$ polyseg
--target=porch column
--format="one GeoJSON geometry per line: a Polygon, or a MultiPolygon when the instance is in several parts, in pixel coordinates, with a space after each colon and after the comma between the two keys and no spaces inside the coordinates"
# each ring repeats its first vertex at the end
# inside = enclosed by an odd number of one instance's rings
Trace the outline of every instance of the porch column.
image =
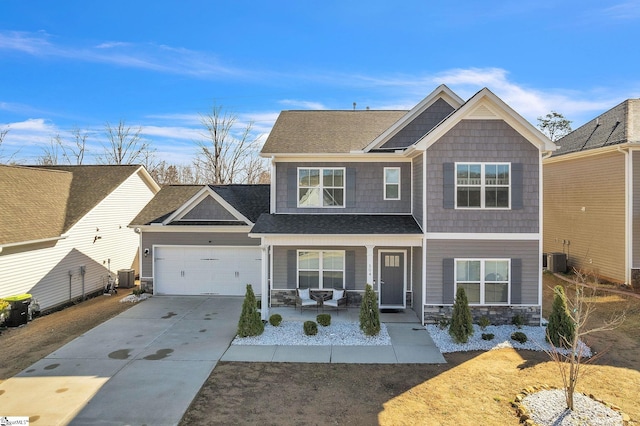
{"type": "Polygon", "coordinates": [[[375,288],[374,283],[373,260],[373,251],[375,246],[371,245],[367,245],[366,247],[367,253],[367,284],[373,285],[371,286],[375,288]]]}
{"type": "Polygon", "coordinates": [[[269,316],[269,283],[268,274],[269,252],[269,245],[261,245],[261,278],[261,316],[262,320],[268,320],[269,316]]]}

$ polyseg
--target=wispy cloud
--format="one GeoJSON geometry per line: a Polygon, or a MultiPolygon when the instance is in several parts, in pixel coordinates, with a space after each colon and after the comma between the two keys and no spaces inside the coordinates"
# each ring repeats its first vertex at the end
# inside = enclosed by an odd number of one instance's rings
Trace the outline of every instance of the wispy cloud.
{"type": "Polygon", "coordinates": [[[634,20],[640,18],[640,1],[629,1],[627,2],[621,3],[608,7],[604,8],[599,11],[602,18],[606,18],[614,20],[634,20]]]}
{"type": "Polygon", "coordinates": [[[249,71],[224,65],[217,56],[209,52],[203,52],[152,43],[133,43],[118,41],[111,41],[92,46],[79,46],[69,45],[57,42],[55,38],[44,32],[35,33],[11,31],[0,31],[0,50],[20,52],[34,56],[46,58],[59,58],[87,62],[105,63],[117,66],[149,70],[174,74],[187,75],[200,78],[239,77],[247,77],[251,75],[249,71]]]}
{"type": "Polygon", "coordinates": [[[326,106],[319,102],[300,100],[289,99],[285,99],[278,102],[281,104],[291,107],[295,107],[303,109],[319,110],[323,110],[328,109],[326,106]]]}

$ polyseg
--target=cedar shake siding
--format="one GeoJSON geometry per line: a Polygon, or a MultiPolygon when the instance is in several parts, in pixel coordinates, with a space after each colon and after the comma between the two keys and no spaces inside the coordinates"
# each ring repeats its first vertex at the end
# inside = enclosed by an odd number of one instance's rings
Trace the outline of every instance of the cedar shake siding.
{"type": "Polygon", "coordinates": [[[354,163],[347,162],[341,163],[328,162],[286,163],[276,163],[276,213],[319,214],[343,214],[362,213],[377,214],[400,213],[411,214],[411,162],[376,162],[354,163]],[[329,208],[297,208],[298,191],[297,186],[297,167],[311,168],[324,167],[345,169],[345,207],[329,208]],[[401,171],[401,200],[384,200],[384,167],[399,167],[401,171]]]}
{"type": "Polygon", "coordinates": [[[538,149],[505,122],[501,120],[462,120],[427,150],[426,163],[427,232],[484,233],[539,233],[539,165],[540,157],[538,149]],[[511,209],[454,209],[452,205],[446,205],[445,191],[449,191],[449,202],[455,198],[455,180],[449,184],[454,185],[444,189],[447,164],[452,169],[455,162],[511,162],[511,209]]]}
{"type": "Polygon", "coordinates": [[[412,168],[413,182],[413,215],[416,221],[422,229],[424,229],[423,220],[424,203],[423,176],[423,155],[421,154],[413,158],[412,168]]]}
{"type": "Polygon", "coordinates": [[[621,282],[625,279],[625,156],[620,151],[598,155],[576,158],[566,161],[563,156],[557,161],[551,161],[544,166],[544,215],[543,252],[563,252],[568,254],[569,267],[576,268],[588,273],[594,273],[605,279],[621,282]]]}

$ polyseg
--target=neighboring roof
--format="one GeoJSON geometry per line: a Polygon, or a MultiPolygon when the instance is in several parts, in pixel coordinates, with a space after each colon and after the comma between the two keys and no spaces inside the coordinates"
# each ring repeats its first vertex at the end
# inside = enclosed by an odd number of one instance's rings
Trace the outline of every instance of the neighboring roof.
{"type": "Polygon", "coordinates": [[[561,147],[554,153],[553,157],[565,154],[582,151],[630,142],[640,142],[640,99],[628,99],[585,124],[557,141],[555,142],[561,147]]]}
{"type": "Polygon", "coordinates": [[[280,154],[339,153],[347,153],[361,150],[407,113],[407,111],[376,111],[372,110],[342,111],[306,111],[282,111],[278,117],[261,151],[261,155],[280,154]]]}
{"type": "MultiPolygon", "coordinates": [[[[270,204],[270,186],[261,184],[257,185],[233,185],[165,185],[131,222],[130,226],[136,226],[149,225],[153,223],[161,223],[184,205],[204,188],[208,187],[216,193],[240,213],[254,223],[262,213],[268,213],[270,204]]],[[[198,222],[191,222],[191,225],[205,224],[198,222]]]]}
{"type": "Polygon", "coordinates": [[[307,234],[311,235],[342,234],[366,235],[377,234],[423,234],[412,215],[363,215],[347,214],[343,215],[333,214],[262,214],[250,232],[252,234],[307,234]]]}
{"type": "Polygon", "coordinates": [[[0,207],[2,211],[0,215],[0,245],[22,242],[42,240],[59,237],[64,233],[66,211],[72,183],[72,173],[50,170],[35,169],[27,167],[0,165],[0,207]]]}
{"type": "MultiPolygon", "coordinates": [[[[145,169],[138,165],[80,165],[78,166],[23,166],[14,167],[4,166],[0,180],[3,211],[0,220],[0,244],[11,244],[59,237],[66,232],[108,195],[133,174],[145,169]]],[[[144,172],[149,181],[149,185],[157,188],[157,184],[144,172]]]]}

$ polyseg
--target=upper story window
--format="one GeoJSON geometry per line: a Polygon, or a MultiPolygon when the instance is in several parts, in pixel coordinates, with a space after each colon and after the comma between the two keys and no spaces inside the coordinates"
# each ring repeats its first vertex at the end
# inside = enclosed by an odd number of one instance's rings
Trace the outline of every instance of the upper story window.
{"type": "Polygon", "coordinates": [[[489,208],[506,209],[510,208],[510,171],[511,165],[508,163],[456,163],[456,208],[489,208]]]}
{"type": "Polygon", "coordinates": [[[394,167],[384,167],[384,200],[400,200],[400,175],[401,173],[400,168],[394,167]]]}
{"type": "Polygon", "coordinates": [[[454,295],[459,287],[463,288],[470,304],[483,304],[492,305],[509,303],[510,275],[510,261],[507,259],[456,259],[454,295]]]}
{"type": "Polygon", "coordinates": [[[345,168],[298,168],[298,207],[345,207],[345,168]]]}

